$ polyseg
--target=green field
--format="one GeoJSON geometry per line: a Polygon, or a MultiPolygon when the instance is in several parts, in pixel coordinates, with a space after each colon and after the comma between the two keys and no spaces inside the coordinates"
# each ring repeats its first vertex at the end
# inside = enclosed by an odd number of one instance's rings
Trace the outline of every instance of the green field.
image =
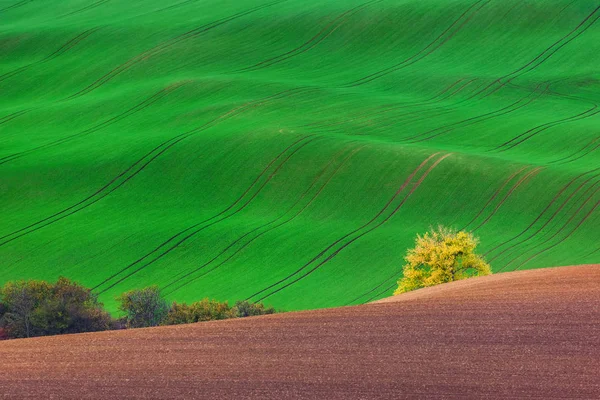
{"type": "Polygon", "coordinates": [[[115,310],[114,296],[129,289],[157,283],[173,301],[193,301],[207,296],[221,300],[258,299],[286,310],[358,304],[391,295],[401,272],[404,254],[417,233],[438,224],[471,229],[481,238],[481,249],[496,272],[600,261],[600,8],[597,2],[582,0],[373,0],[274,1],[262,0],[0,0],[0,282],[23,278],[53,280],[62,274],[96,290],[109,309],[115,310]]]}

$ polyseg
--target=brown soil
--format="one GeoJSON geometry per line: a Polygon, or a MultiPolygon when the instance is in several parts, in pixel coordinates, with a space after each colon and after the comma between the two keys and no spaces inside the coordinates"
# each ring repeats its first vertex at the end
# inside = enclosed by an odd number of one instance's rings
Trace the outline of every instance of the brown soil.
{"type": "Polygon", "coordinates": [[[260,399],[321,398],[326,399],[369,398],[600,398],[600,265],[558,268],[502,274],[425,289],[369,305],[181,326],[18,340],[0,342],[0,398],[99,398],[253,398],[260,399]]]}

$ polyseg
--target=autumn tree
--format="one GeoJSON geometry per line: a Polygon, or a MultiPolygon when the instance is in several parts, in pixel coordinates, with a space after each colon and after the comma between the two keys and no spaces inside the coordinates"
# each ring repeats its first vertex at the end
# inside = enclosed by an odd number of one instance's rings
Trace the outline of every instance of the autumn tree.
{"type": "Polygon", "coordinates": [[[476,254],[475,250],[479,241],[473,234],[465,231],[458,231],[440,226],[436,229],[432,229],[422,236],[418,235],[413,249],[409,249],[405,259],[406,263],[403,268],[403,276],[398,282],[398,288],[394,294],[398,294],[421,288],[476,276],[491,274],[491,268],[482,257],[476,254]]]}

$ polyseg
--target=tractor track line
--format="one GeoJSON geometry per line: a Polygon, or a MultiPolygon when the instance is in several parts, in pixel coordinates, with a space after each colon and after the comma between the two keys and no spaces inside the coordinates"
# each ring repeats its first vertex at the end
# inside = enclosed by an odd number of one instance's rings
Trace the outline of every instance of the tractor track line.
{"type": "Polygon", "coordinates": [[[114,178],[107,184],[88,197],[71,206],[28,226],[1,237],[0,240],[2,240],[32,228],[32,229],[0,243],[0,247],[16,239],[63,219],[72,214],[90,206],[116,190],[138,174],[144,169],[153,161],[176,144],[189,137],[210,128],[222,120],[226,120],[236,115],[245,110],[265,103],[271,100],[289,96],[294,91],[298,92],[299,90],[292,89],[252,102],[246,103],[227,112],[198,127],[191,130],[175,136],[168,140],[163,142],[151,150],[129,167],[114,178]],[[147,158],[151,158],[127,177],[126,174],[140,164],[147,158]],[[125,175],[125,179],[116,186],[106,192],[111,185],[125,175]],[[44,224],[43,223],[56,217],[57,219],[44,224]],[[89,203],[84,205],[88,200],[93,200],[89,203]],[[44,225],[35,227],[40,224],[44,225]],[[68,214],[60,216],[65,213],[68,214]]]}
{"type": "Polygon", "coordinates": [[[527,167],[523,167],[511,175],[508,179],[504,181],[500,188],[498,188],[484,206],[475,217],[459,230],[465,230],[480,217],[483,213],[495,199],[514,178],[522,172],[527,169],[527,167]]]}
{"type": "Polygon", "coordinates": [[[112,0],[100,0],[98,1],[93,3],[87,6],[80,9],[63,15],[58,18],[62,18],[76,14],[95,8],[104,4],[112,0]]]}
{"type": "Polygon", "coordinates": [[[491,218],[495,215],[502,206],[521,185],[528,181],[540,172],[544,168],[538,167],[532,170],[525,175],[514,185],[497,205],[489,216],[472,230],[472,232],[475,232],[488,223],[491,218]]]}
{"type": "Polygon", "coordinates": [[[31,2],[32,0],[24,0],[19,2],[18,2],[4,8],[0,9],[0,12],[15,8],[19,7],[31,2]]]}
{"type": "Polygon", "coordinates": [[[34,66],[48,62],[64,54],[95,32],[101,28],[96,27],[91,29],[87,30],[73,38],[63,45],[58,49],[49,55],[42,59],[20,67],[12,71],[0,75],[0,82],[12,77],[34,66]]]}
{"type": "MultiPolygon", "coordinates": [[[[393,110],[418,106],[427,104],[434,101],[446,93],[450,90],[455,86],[461,83],[465,79],[459,79],[444,89],[439,93],[432,97],[426,100],[418,102],[411,102],[396,104],[392,104],[385,106],[389,108],[382,110],[378,111],[372,114],[368,112],[365,112],[357,114],[357,117],[369,117],[369,116],[387,112],[393,110]]],[[[302,125],[300,126],[304,128],[311,127],[320,127],[331,126],[339,124],[339,119],[329,119],[327,120],[323,120],[302,125]]]]}
{"type": "MultiPolygon", "coordinates": [[[[367,296],[381,287],[392,279],[396,278],[399,276],[399,272],[395,272],[395,273],[387,278],[381,283],[376,286],[367,292],[344,304],[344,306],[349,306],[364,297],[367,296]]],[[[372,300],[374,298],[372,298],[362,303],[360,304],[363,304],[372,300]]],[[[376,298],[379,294],[375,296],[376,298]]],[[[402,272],[402,270],[399,271],[402,272]]]]}
{"type": "MultiPolygon", "coordinates": [[[[329,183],[337,174],[342,167],[358,152],[366,145],[363,145],[358,148],[353,150],[340,164],[306,204],[292,216],[286,220],[276,225],[269,228],[255,236],[245,243],[227,258],[209,270],[193,278],[165,294],[167,295],[173,293],[214,271],[226,263],[256,240],[267,233],[272,231],[292,221],[303,212],[314,202],[329,183]]],[[[211,260],[203,265],[170,283],[161,289],[165,289],[187,277],[201,270],[214,261],[221,255],[225,253],[228,249],[248,235],[258,230],[278,221],[295,208],[296,206],[324,174],[321,174],[294,205],[283,214],[274,220],[260,226],[242,236],[211,260]]]]}
{"type": "Polygon", "coordinates": [[[597,21],[598,17],[592,20],[591,24],[590,24],[572,38],[567,39],[577,31],[600,10],[600,6],[599,6],[578,25],[574,29],[540,53],[535,58],[511,73],[503,76],[494,81],[480,91],[474,94],[474,97],[486,92],[491,87],[497,84],[501,85],[489,93],[482,97],[486,97],[494,93],[508,83],[520,76],[533,70],[543,63],[563,47],[583,33],[597,21]],[[550,54],[536,64],[525,72],[521,72],[535,63],[545,55],[548,51],[552,51],[550,54]],[[509,78],[506,83],[501,81],[507,78],[509,78]],[[559,46],[556,49],[552,50],[554,46],[559,46]],[[561,44],[563,40],[567,40],[566,42],[561,44]]]}
{"type": "MultiPolygon", "coordinates": [[[[325,167],[316,175],[311,184],[301,195],[292,206],[288,208],[285,212],[278,217],[247,232],[231,243],[212,259],[188,274],[180,277],[176,277],[175,280],[163,287],[163,289],[167,288],[178,282],[197,271],[202,269],[214,261],[232,247],[249,235],[276,222],[285,216],[297,206],[324,175],[332,164],[344,153],[349,149],[344,148],[336,153],[329,161],[325,167]]],[[[353,141],[349,143],[356,142],[353,141]]]]}
{"type": "Polygon", "coordinates": [[[234,71],[234,73],[239,73],[259,70],[293,58],[310,50],[326,39],[344,24],[348,18],[371,5],[381,2],[385,0],[371,0],[346,11],[331,21],[314,36],[309,40],[298,47],[279,55],[242,69],[234,71]]]}
{"type": "Polygon", "coordinates": [[[29,109],[21,110],[17,112],[11,114],[4,117],[0,118],[0,125],[2,125],[31,111],[35,109],[31,108],[29,109]]]}
{"type": "Polygon", "coordinates": [[[122,120],[143,110],[157,102],[172,92],[185,85],[185,83],[180,84],[162,89],[140,103],[122,113],[108,119],[92,127],[79,132],[36,147],[6,156],[0,158],[0,165],[9,162],[27,155],[33,152],[62,144],[71,140],[96,132],[122,120]]]}
{"type": "MultiPolygon", "coordinates": [[[[516,267],[515,271],[520,269],[524,265],[535,258],[549,250],[561,244],[575,233],[579,228],[593,213],[600,204],[600,199],[572,230],[567,235],[557,242],[547,247],[531,256],[516,267]]],[[[592,199],[594,195],[600,191],[599,187],[580,207],[574,215],[569,219],[565,225],[551,237],[545,241],[535,246],[534,248],[544,244],[548,242],[558,235],[576,216],[587,203],[592,199]]],[[[507,264],[506,267],[514,261],[514,260],[507,264]]]]}
{"type": "MultiPolygon", "coordinates": [[[[600,176],[600,173],[591,177],[572,192],[567,198],[560,206],[550,217],[544,224],[528,237],[506,248],[489,260],[490,262],[507,253],[514,249],[522,244],[527,242],[538,235],[546,226],[548,226],[569,203],[574,196],[588,183],[592,180],[600,176]]],[[[581,198],[576,200],[574,203],[575,204],[597,185],[600,181],[596,181],[582,194],[581,198]]],[[[499,271],[498,272],[502,271],[504,267],[499,271]]]]}
{"type": "Polygon", "coordinates": [[[524,234],[536,224],[548,211],[552,206],[562,195],[568,188],[574,184],[577,180],[586,175],[594,172],[600,170],[600,167],[581,174],[572,179],[564,186],[560,190],[552,199],[548,205],[544,209],[536,218],[533,222],[517,235],[512,238],[501,243],[497,245],[483,254],[484,257],[501,247],[509,243],[518,238],[524,234]]]}
{"type": "Polygon", "coordinates": [[[135,65],[170,48],[175,45],[183,41],[193,38],[227,23],[253,13],[257,12],[261,10],[281,3],[288,0],[279,0],[249,9],[201,26],[177,36],[153,47],[130,59],[124,63],[119,65],[86,87],[62,100],[64,101],[85,95],[95,90],[125,71],[130,69],[135,65]]]}
{"type": "Polygon", "coordinates": [[[411,196],[421,185],[427,177],[443,160],[452,155],[452,153],[448,153],[438,159],[420,178],[414,185],[398,206],[386,218],[376,225],[345,243],[336,250],[324,260],[303,275],[286,284],[270,293],[259,298],[256,302],[260,302],[276,293],[277,293],[305,278],[314,272],[332,259],[344,249],[354,242],[370,233],[387,222],[397,213],[411,196]]]}
{"type": "Polygon", "coordinates": [[[199,0],[185,0],[180,2],[163,8],[156,10],[155,10],[150,13],[155,13],[160,12],[171,9],[179,7],[186,4],[191,3],[198,1],[199,0]]]}
{"type": "MultiPolygon", "coordinates": [[[[542,131],[551,127],[573,120],[578,120],[594,116],[598,112],[587,115],[586,114],[592,112],[598,108],[598,104],[583,98],[562,94],[552,90],[546,91],[549,95],[561,98],[572,99],[585,102],[592,105],[592,107],[586,111],[580,114],[544,124],[538,126],[531,129],[500,145],[493,149],[488,150],[488,152],[498,150],[509,145],[514,141],[531,132],[537,129],[543,128],[540,131],[533,133],[518,143],[509,147],[512,148],[536,135],[542,131]]],[[[519,89],[523,89],[523,87],[511,83],[507,84],[519,89]]],[[[499,151],[505,151],[506,149],[499,151]]]]}
{"type": "Polygon", "coordinates": [[[600,140],[600,137],[596,137],[582,148],[569,155],[564,157],[550,162],[549,164],[556,164],[554,163],[562,164],[570,162],[571,161],[565,161],[576,156],[581,153],[585,152],[588,147],[592,146],[597,142],[600,140]]]}
{"type": "Polygon", "coordinates": [[[472,117],[447,125],[440,127],[403,139],[405,141],[411,143],[416,143],[429,140],[433,138],[452,131],[459,127],[463,128],[489,119],[494,118],[511,113],[525,107],[542,96],[546,92],[547,88],[538,93],[538,89],[543,85],[539,84],[533,91],[517,101],[509,105],[497,110],[472,117]],[[442,131],[427,137],[423,136],[442,130],[442,131]],[[468,123],[464,126],[459,126],[466,123],[468,123]],[[519,104],[525,101],[525,103],[520,105],[519,104]]]}
{"type": "Polygon", "coordinates": [[[270,181],[273,177],[292,157],[295,154],[304,147],[315,140],[316,138],[307,140],[291,152],[273,172],[269,176],[266,181],[262,184],[249,200],[245,202],[242,206],[230,214],[197,229],[186,236],[177,242],[165,251],[143,265],[124,276],[97,293],[102,294],[154,263],[162,258],[183,243],[205,229],[234,216],[243,211],[246,206],[251,203],[254,199],[270,181]]]}
{"type": "MultiPolygon", "coordinates": [[[[564,161],[559,163],[560,165],[569,163],[574,162],[590,154],[599,148],[600,148],[600,143],[593,147],[592,149],[581,154],[577,157],[570,160],[564,161]]],[[[580,152],[585,150],[588,146],[592,145],[600,139],[600,138],[596,138],[589,144],[584,148],[580,150],[580,152]]]]}
{"type": "Polygon", "coordinates": [[[431,159],[440,154],[440,152],[436,152],[428,157],[410,174],[388,202],[384,206],[371,220],[340,238],[331,244],[297,271],[293,274],[277,282],[245,299],[246,300],[250,300],[250,298],[254,297],[263,292],[281,283],[300,272],[303,269],[315,261],[327,252],[327,251],[346,238],[360,231],[375,221],[380,216],[381,216],[396,198],[410,183],[415,176],[431,159]]]}
{"type": "MultiPolygon", "coordinates": [[[[411,111],[395,115],[384,115],[383,118],[395,118],[391,123],[383,125],[379,125],[378,128],[384,128],[402,121],[404,121],[408,123],[440,116],[451,113],[455,111],[452,107],[440,106],[411,111]],[[415,116],[415,118],[409,119],[400,118],[407,116],[415,116]]],[[[350,121],[354,122],[355,121],[360,122],[373,121],[371,118],[375,116],[388,113],[392,111],[409,108],[422,106],[423,107],[428,107],[449,99],[464,89],[478,78],[475,78],[462,85],[458,89],[444,97],[439,98],[438,100],[407,105],[389,108],[385,110],[380,110],[370,114],[364,114],[356,118],[352,118],[350,121]]],[[[343,125],[347,121],[343,119],[340,121],[339,119],[334,122],[318,126],[319,128],[343,125]]]]}
{"type": "Polygon", "coordinates": [[[599,107],[595,106],[582,113],[576,115],[540,125],[530,129],[497,147],[488,151],[495,151],[502,152],[507,151],[527,141],[542,132],[548,129],[561,124],[580,120],[588,118],[600,113],[600,111],[592,112],[599,107]],[[525,139],[517,140],[526,135],[525,139]],[[511,143],[516,141],[516,143],[511,143]]]}
{"type": "Polygon", "coordinates": [[[287,152],[294,146],[312,136],[311,134],[300,138],[287,147],[268,163],[266,167],[261,172],[239,197],[231,204],[220,212],[211,217],[191,226],[171,237],[165,241],[153,250],[106,279],[91,289],[95,290],[142,261],[159,250],[164,246],[170,242],[176,239],[181,235],[199,226],[223,215],[237,205],[252,189],[267,172],[271,167],[275,163],[287,152]]]}
{"type": "Polygon", "coordinates": [[[409,66],[423,59],[433,53],[460,32],[465,25],[484,7],[492,0],[478,0],[462,13],[458,19],[457,19],[435,39],[417,53],[397,64],[354,81],[344,86],[345,87],[356,87],[371,82],[384,76],[409,66]],[[435,47],[420,57],[413,61],[417,57],[435,44],[440,40],[442,41],[435,47]],[[453,27],[459,23],[463,18],[465,19],[457,28],[455,31],[444,37],[453,27]],[[467,17],[466,17],[469,12],[483,2],[483,4],[467,17]]]}

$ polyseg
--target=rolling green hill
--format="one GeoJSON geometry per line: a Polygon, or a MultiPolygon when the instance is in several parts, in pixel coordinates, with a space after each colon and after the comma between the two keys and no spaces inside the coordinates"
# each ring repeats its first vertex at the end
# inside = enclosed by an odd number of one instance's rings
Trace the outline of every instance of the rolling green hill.
{"type": "Polygon", "coordinates": [[[94,288],[112,311],[115,295],[129,289],[156,283],[175,301],[192,301],[207,296],[223,300],[257,299],[287,310],[358,304],[390,295],[401,272],[404,253],[416,234],[437,223],[472,230],[481,238],[481,249],[496,272],[600,261],[600,6],[594,1],[490,0],[325,0],[320,2],[251,0],[0,0],[0,282],[23,278],[54,280],[61,274],[94,288]]]}

